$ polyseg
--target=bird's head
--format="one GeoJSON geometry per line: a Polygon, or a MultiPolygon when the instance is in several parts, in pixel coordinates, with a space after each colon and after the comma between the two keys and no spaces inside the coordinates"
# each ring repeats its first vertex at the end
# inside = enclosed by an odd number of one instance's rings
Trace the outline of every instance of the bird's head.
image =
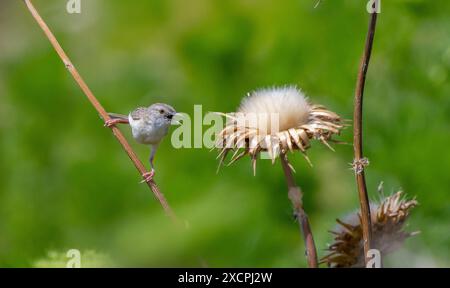
{"type": "Polygon", "coordinates": [[[172,119],[177,113],[173,107],[167,104],[161,103],[155,103],[149,107],[150,112],[155,118],[163,120],[169,122],[167,123],[171,123],[172,119]]]}

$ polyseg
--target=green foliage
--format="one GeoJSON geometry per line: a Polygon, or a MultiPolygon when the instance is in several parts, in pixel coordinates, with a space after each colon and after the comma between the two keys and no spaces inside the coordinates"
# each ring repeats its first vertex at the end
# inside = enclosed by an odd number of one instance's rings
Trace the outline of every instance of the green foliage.
{"type": "MultiPolygon", "coordinates": [[[[0,6],[0,161],[0,266],[64,266],[66,247],[99,251],[116,260],[119,266],[222,266],[293,267],[306,265],[301,238],[292,216],[280,165],[260,160],[255,178],[248,158],[216,172],[216,153],[203,149],[173,149],[168,138],[161,145],[155,160],[157,181],[172,207],[189,228],[185,231],[176,230],[146,186],[139,184],[140,178],[129,160],[72,79],[21,1],[1,1],[0,6]]],[[[313,102],[323,104],[348,119],[352,118],[354,85],[368,22],[365,1],[323,1],[314,9],[317,0],[259,1],[180,0],[162,1],[82,1],[82,13],[70,15],[65,12],[65,1],[33,1],[95,94],[109,112],[126,113],[135,107],[161,101],[169,103],[178,110],[193,115],[193,104],[203,104],[203,111],[233,111],[247,91],[264,86],[296,84],[308,94],[313,102]]],[[[402,189],[411,196],[416,195],[421,205],[412,212],[409,229],[422,231],[421,235],[408,240],[403,250],[389,258],[387,264],[399,266],[449,266],[450,244],[449,222],[450,154],[448,150],[450,126],[450,34],[449,1],[406,1],[384,1],[378,24],[373,55],[367,81],[364,118],[365,152],[371,163],[367,171],[369,192],[372,198],[378,198],[376,187],[384,180],[387,193],[402,189]]],[[[297,171],[296,177],[305,193],[305,202],[320,255],[332,237],[326,232],[334,227],[334,219],[358,208],[356,185],[348,163],[352,161],[352,147],[347,145],[337,146],[335,153],[315,144],[308,153],[315,166],[311,169],[298,154],[291,158],[297,171]]],[[[148,158],[149,148],[132,143],[143,160],[148,158]]],[[[91,266],[114,265],[93,256],[91,266]]],[[[346,129],[340,140],[351,142],[351,129],[346,129]]]]}

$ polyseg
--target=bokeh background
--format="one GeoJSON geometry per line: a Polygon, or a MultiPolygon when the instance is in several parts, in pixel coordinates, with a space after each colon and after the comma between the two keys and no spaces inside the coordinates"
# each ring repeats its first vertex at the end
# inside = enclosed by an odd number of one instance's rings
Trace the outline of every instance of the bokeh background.
{"type": "MultiPolygon", "coordinates": [[[[83,266],[305,267],[304,247],[291,211],[281,167],[266,161],[259,161],[256,178],[252,173],[249,159],[245,158],[216,174],[217,154],[206,149],[173,149],[169,137],[161,145],[156,158],[157,181],[172,207],[189,228],[185,231],[176,230],[146,186],[139,183],[140,178],[132,164],[70,76],[21,1],[0,1],[0,267],[65,266],[67,249],[77,248],[85,255],[83,266]]],[[[170,103],[178,110],[193,115],[193,104],[202,104],[204,111],[234,112],[244,94],[253,89],[275,85],[295,84],[302,88],[313,102],[322,104],[351,120],[355,81],[368,23],[365,0],[323,1],[315,8],[317,0],[265,1],[261,0],[217,1],[204,0],[130,1],[82,0],[82,14],[67,14],[64,0],[35,0],[35,4],[97,97],[108,111],[127,113],[135,107],[159,101],[170,103]]],[[[400,250],[385,259],[385,265],[397,267],[450,266],[450,154],[448,149],[450,141],[450,6],[448,1],[401,0],[383,1],[367,83],[364,114],[365,152],[371,162],[366,174],[371,199],[378,199],[377,186],[383,180],[386,194],[402,189],[410,196],[416,196],[420,204],[412,214],[406,230],[423,232],[410,240],[400,250]]],[[[306,193],[304,199],[321,257],[332,238],[327,231],[335,227],[335,219],[359,208],[353,173],[347,164],[352,161],[352,147],[340,144],[334,153],[318,143],[308,153],[315,166],[310,168],[299,153],[290,158],[297,170],[296,179],[306,193]]],[[[148,158],[149,148],[132,143],[143,160],[148,158]]],[[[339,139],[352,141],[351,129],[347,129],[339,139]]],[[[121,128],[131,140],[128,127],[121,128]]]]}

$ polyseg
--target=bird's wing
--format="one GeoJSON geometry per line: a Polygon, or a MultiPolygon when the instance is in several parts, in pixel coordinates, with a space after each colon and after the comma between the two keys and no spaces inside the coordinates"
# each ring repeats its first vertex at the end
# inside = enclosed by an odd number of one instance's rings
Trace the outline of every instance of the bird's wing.
{"type": "Polygon", "coordinates": [[[121,119],[128,120],[128,116],[126,115],[114,113],[108,113],[108,115],[109,115],[111,119],[121,119]]]}
{"type": "Polygon", "coordinates": [[[133,119],[134,120],[138,120],[144,117],[145,113],[147,112],[147,108],[143,107],[139,107],[130,113],[130,114],[133,119]]]}

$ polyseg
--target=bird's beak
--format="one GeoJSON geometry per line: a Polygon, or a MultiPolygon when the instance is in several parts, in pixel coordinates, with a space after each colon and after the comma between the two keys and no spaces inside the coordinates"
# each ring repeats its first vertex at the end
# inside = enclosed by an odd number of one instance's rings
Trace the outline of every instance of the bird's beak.
{"type": "Polygon", "coordinates": [[[171,120],[171,124],[174,125],[179,125],[183,124],[178,120],[182,120],[183,118],[183,114],[179,113],[176,113],[172,114],[171,120]]]}

